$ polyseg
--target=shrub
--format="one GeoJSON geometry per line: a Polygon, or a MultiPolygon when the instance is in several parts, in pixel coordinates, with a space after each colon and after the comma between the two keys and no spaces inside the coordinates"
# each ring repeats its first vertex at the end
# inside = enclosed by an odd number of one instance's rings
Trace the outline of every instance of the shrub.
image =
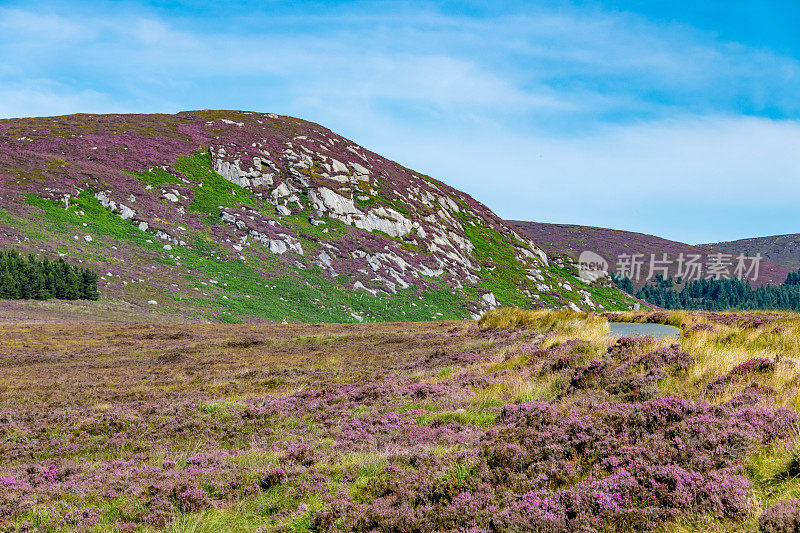
{"type": "Polygon", "coordinates": [[[788,533],[800,531],[800,500],[795,498],[776,504],[765,511],[758,520],[758,533],[788,533]]]}

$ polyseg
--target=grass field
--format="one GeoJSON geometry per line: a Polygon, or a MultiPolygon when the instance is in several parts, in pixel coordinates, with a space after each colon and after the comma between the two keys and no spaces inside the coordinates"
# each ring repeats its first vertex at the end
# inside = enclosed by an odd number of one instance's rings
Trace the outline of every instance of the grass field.
{"type": "Polygon", "coordinates": [[[800,522],[798,429],[800,316],[791,314],[637,313],[585,314],[501,309],[474,321],[361,324],[223,324],[174,319],[109,304],[100,313],[85,304],[12,302],[0,308],[0,531],[482,531],[789,531],[800,522]],[[607,337],[608,320],[668,323],[682,328],[679,342],[607,337]]]}

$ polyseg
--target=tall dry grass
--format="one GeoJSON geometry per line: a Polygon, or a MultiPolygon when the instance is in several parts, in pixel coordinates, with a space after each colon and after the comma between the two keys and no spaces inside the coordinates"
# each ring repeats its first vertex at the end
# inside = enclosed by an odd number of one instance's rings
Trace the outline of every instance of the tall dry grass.
{"type": "MultiPolygon", "coordinates": [[[[567,310],[550,311],[546,310],[525,310],[517,308],[501,308],[487,311],[478,322],[483,327],[522,329],[535,331],[542,334],[536,346],[545,349],[568,340],[577,339],[588,341],[598,356],[605,351],[615,340],[609,335],[608,320],[597,314],[567,310]]],[[[501,406],[508,402],[522,402],[545,398],[553,398],[561,392],[564,376],[554,374],[532,375],[528,372],[521,373],[516,370],[521,366],[526,364],[528,359],[527,352],[517,350],[518,346],[512,346],[504,350],[510,354],[497,361],[482,363],[482,371],[488,373],[503,369],[510,371],[509,377],[502,382],[482,390],[473,398],[473,404],[480,407],[501,406]]]]}
{"type": "Polygon", "coordinates": [[[505,328],[517,328],[534,330],[544,334],[548,334],[547,342],[551,344],[568,339],[580,338],[586,340],[593,341],[602,339],[608,332],[608,321],[603,317],[593,313],[564,310],[551,311],[545,310],[525,310],[517,308],[500,308],[488,311],[479,319],[479,325],[484,327],[505,328]]]}
{"type": "MultiPolygon", "coordinates": [[[[719,403],[727,400],[740,389],[754,383],[771,387],[777,392],[776,404],[800,410],[800,314],[787,312],[770,312],[775,322],[757,328],[733,324],[713,323],[713,330],[691,328],[707,319],[707,315],[686,311],[660,311],[657,318],[653,313],[631,312],[615,313],[610,319],[617,321],[642,322],[652,321],[682,327],[680,346],[695,358],[695,362],[683,376],[663,382],[663,392],[719,403]],[[738,386],[730,387],[726,394],[710,397],[705,388],[709,381],[731,372],[735,367],[753,358],[763,358],[775,361],[775,371],[743,380],[738,386]]],[[[486,312],[478,322],[482,327],[517,328],[538,331],[544,335],[540,347],[546,349],[556,344],[572,339],[586,340],[601,354],[616,340],[608,334],[608,319],[595,314],[569,311],[526,310],[515,308],[501,308],[486,312]]],[[[553,375],[534,379],[514,376],[503,388],[503,396],[521,400],[550,396],[559,387],[553,375]]],[[[494,364],[493,370],[525,362],[513,359],[494,364]]],[[[652,349],[674,343],[673,338],[653,342],[652,349]]]]}
{"type": "MultiPolygon", "coordinates": [[[[681,346],[695,357],[695,362],[689,370],[683,392],[694,392],[693,396],[704,396],[703,389],[710,380],[730,372],[737,366],[753,358],[763,358],[775,361],[775,370],[771,372],[750,380],[774,388],[778,394],[777,404],[800,409],[800,316],[787,314],[777,329],[778,324],[770,325],[759,328],[750,328],[733,325],[714,324],[715,331],[700,330],[693,332],[686,332],[682,335],[681,346]]],[[[714,399],[720,401],[727,399],[728,395],[714,399]]]]}
{"type": "Polygon", "coordinates": [[[615,322],[625,322],[638,323],[651,322],[680,327],[688,327],[694,324],[698,321],[697,316],[692,314],[692,312],[684,310],[672,310],[668,311],[649,312],[635,311],[615,312],[610,314],[609,320],[615,322]],[[656,315],[664,317],[656,319],[656,315]]]}

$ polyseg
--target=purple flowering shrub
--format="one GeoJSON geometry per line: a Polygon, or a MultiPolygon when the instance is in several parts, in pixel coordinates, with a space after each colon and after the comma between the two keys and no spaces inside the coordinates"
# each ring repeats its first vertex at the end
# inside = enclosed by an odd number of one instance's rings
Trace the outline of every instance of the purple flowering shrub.
{"type": "Polygon", "coordinates": [[[743,376],[754,374],[760,374],[770,372],[775,369],[775,362],[769,359],[760,357],[750,359],[733,368],[731,374],[743,376]]]}
{"type": "Polygon", "coordinates": [[[668,313],[661,311],[652,313],[646,317],[644,321],[648,323],[654,323],[663,324],[668,322],[669,318],[668,313]]]}
{"type": "MultiPolygon", "coordinates": [[[[485,432],[476,450],[464,459],[471,474],[454,482],[448,475],[450,471],[441,461],[415,458],[413,469],[404,463],[375,478],[354,497],[343,497],[316,517],[320,528],[363,531],[391,530],[506,531],[581,531],[613,529],[649,529],[685,513],[742,519],[753,510],[749,490],[753,487],[738,459],[767,444],[791,436],[798,417],[792,410],[754,409],[755,401],[738,396],[721,407],[672,397],[648,399],[659,395],[654,385],[646,396],[641,390],[669,374],[687,370],[695,359],[676,344],[651,350],[649,340],[626,337],[610,347],[602,359],[576,366],[592,352],[584,341],[572,341],[529,352],[528,364],[541,372],[574,372],[567,395],[577,396],[577,403],[565,408],[556,401],[507,404],[501,412],[500,425],[485,432]],[[630,400],[637,403],[618,403],[594,399],[597,392],[630,400]]],[[[767,370],[768,366],[754,361],[736,369],[740,373],[767,370]]],[[[748,389],[747,394],[758,396],[759,391],[748,389]]]]}
{"type": "MultiPolygon", "coordinates": [[[[253,520],[266,531],[413,531],[490,532],[633,531],[657,529],[683,517],[743,523],[758,520],[763,531],[776,531],[795,520],[790,502],[757,516],[760,478],[752,473],[748,458],[786,447],[800,421],[795,411],[774,406],[775,390],[749,382],[775,372],[773,359],[751,358],[725,374],[732,397],[720,405],[662,394],[663,381],[689,383],[694,357],[679,345],[622,337],[611,344],[572,339],[551,344],[552,337],[535,332],[482,328],[474,324],[321,325],[172,326],[92,326],[97,342],[75,355],[76,334],[59,325],[50,326],[67,340],[62,348],[49,347],[31,330],[4,329],[7,346],[33,345],[42,358],[0,358],[1,369],[36,387],[0,391],[0,532],[39,529],[45,531],[168,529],[181,517],[226,516],[227,508],[256,508],[253,520]],[[554,383],[552,387],[522,399],[514,389],[521,383],[554,383]]],[[[792,480],[799,470],[793,462],[772,481],[792,480]]]]}
{"type": "Polygon", "coordinates": [[[717,396],[722,394],[733,385],[739,384],[748,379],[756,377],[762,374],[767,374],[774,371],[776,364],[774,360],[759,357],[750,359],[736,366],[728,373],[716,377],[710,380],[706,385],[706,392],[711,396],[717,396]]]}
{"type": "Polygon", "coordinates": [[[697,314],[704,317],[706,322],[715,323],[731,326],[735,326],[746,329],[756,329],[772,323],[782,318],[776,315],[771,315],[755,313],[728,313],[706,312],[701,312],[697,314]]]}
{"type": "Polygon", "coordinates": [[[554,402],[532,402],[504,407],[500,425],[485,432],[476,448],[454,462],[431,456],[397,457],[392,465],[317,515],[317,525],[323,529],[366,531],[446,530],[457,531],[478,526],[489,531],[515,531],[521,529],[540,531],[586,531],[616,527],[622,529],[646,529],[685,513],[743,518],[753,507],[748,493],[752,486],[736,458],[757,447],[789,435],[798,417],[789,410],[736,410],[667,397],[634,404],[608,403],[565,408],[554,402]]]}
{"type": "Polygon", "coordinates": [[[800,500],[794,498],[777,504],[769,508],[759,517],[758,524],[758,533],[786,533],[800,531],[800,500]]]}
{"type": "Polygon", "coordinates": [[[539,367],[539,371],[543,374],[562,371],[566,369],[573,368],[580,362],[584,360],[588,354],[594,353],[590,345],[587,341],[575,339],[560,343],[555,345],[547,349],[538,349],[534,350],[529,353],[529,365],[539,367]]]}
{"type": "Polygon", "coordinates": [[[689,333],[692,333],[700,331],[705,331],[714,332],[716,328],[710,324],[703,322],[701,322],[694,325],[689,329],[689,333]]]}
{"type": "Polygon", "coordinates": [[[647,399],[658,395],[657,382],[672,373],[686,370],[694,360],[691,355],[681,349],[677,344],[650,351],[646,350],[651,341],[644,338],[620,338],[601,359],[595,359],[584,365],[577,366],[570,380],[570,390],[587,390],[592,389],[629,399],[647,399]]]}

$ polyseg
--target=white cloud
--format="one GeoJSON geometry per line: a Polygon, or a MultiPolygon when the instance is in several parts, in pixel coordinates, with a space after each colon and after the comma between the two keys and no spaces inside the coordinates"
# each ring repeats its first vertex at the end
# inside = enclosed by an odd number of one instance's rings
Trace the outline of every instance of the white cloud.
{"type": "Polygon", "coordinates": [[[52,116],[76,113],[95,112],[104,112],[109,113],[131,111],[115,101],[108,95],[92,90],[74,90],[70,87],[45,79],[29,79],[12,85],[0,85],[0,117],[16,118],[34,116],[52,116]]]}
{"type": "Polygon", "coordinates": [[[53,13],[46,13],[17,9],[0,9],[0,29],[3,33],[4,41],[17,40],[32,43],[40,41],[48,47],[55,43],[61,43],[74,42],[93,35],[89,26],[74,18],[53,13]]]}
{"type": "Polygon", "coordinates": [[[489,135],[482,137],[417,137],[413,143],[404,142],[404,136],[382,139],[379,149],[390,152],[404,164],[436,176],[468,192],[507,218],[616,227],[658,234],[690,242],[702,242],[762,234],[796,232],[796,200],[800,195],[800,159],[796,156],[800,143],[800,122],[738,117],[705,117],[687,116],[675,119],[607,128],[579,138],[517,137],[514,141],[489,135]]]}
{"type": "MultiPolygon", "coordinates": [[[[491,110],[578,112],[591,116],[622,109],[642,110],[644,94],[674,91],[694,102],[699,99],[709,106],[771,83],[774,99],[798,84],[798,61],[735,44],[716,42],[712,35],[679,25],[659,26],[633,15],[564,11],[558,14],[537,10],[527,15],[476,20],[433,16],[429,13],[360,17],[347,12],[322,18],[311,15],[302,21],[264,16],[255,11],[247,25],[239,21],[193,24],[191,20],[165,20],[146,12],[112,12],[93,16],[84,12],[58,13],[0,9],[0,53],[29,76],[45,76],[47,69],[72,65],[89,78],[105,74],[131,85],[159,77],[174,80],[203,80],[216,76],[227,82],[263,77],[270,87],[283,87],[298,96],[321,99],[330,105],[332,99],[387,99],[428,103],[432,109],[457,110],[459,105],[475,105],[491,110]],[[712,88],[715,94],[702,94],[712,88]]],[[[651,99],[645,105],[656,110],[665,103],[651,99]]],[[[120,99],[126,96],[124,87],[117,87],[120,99]]]]}

